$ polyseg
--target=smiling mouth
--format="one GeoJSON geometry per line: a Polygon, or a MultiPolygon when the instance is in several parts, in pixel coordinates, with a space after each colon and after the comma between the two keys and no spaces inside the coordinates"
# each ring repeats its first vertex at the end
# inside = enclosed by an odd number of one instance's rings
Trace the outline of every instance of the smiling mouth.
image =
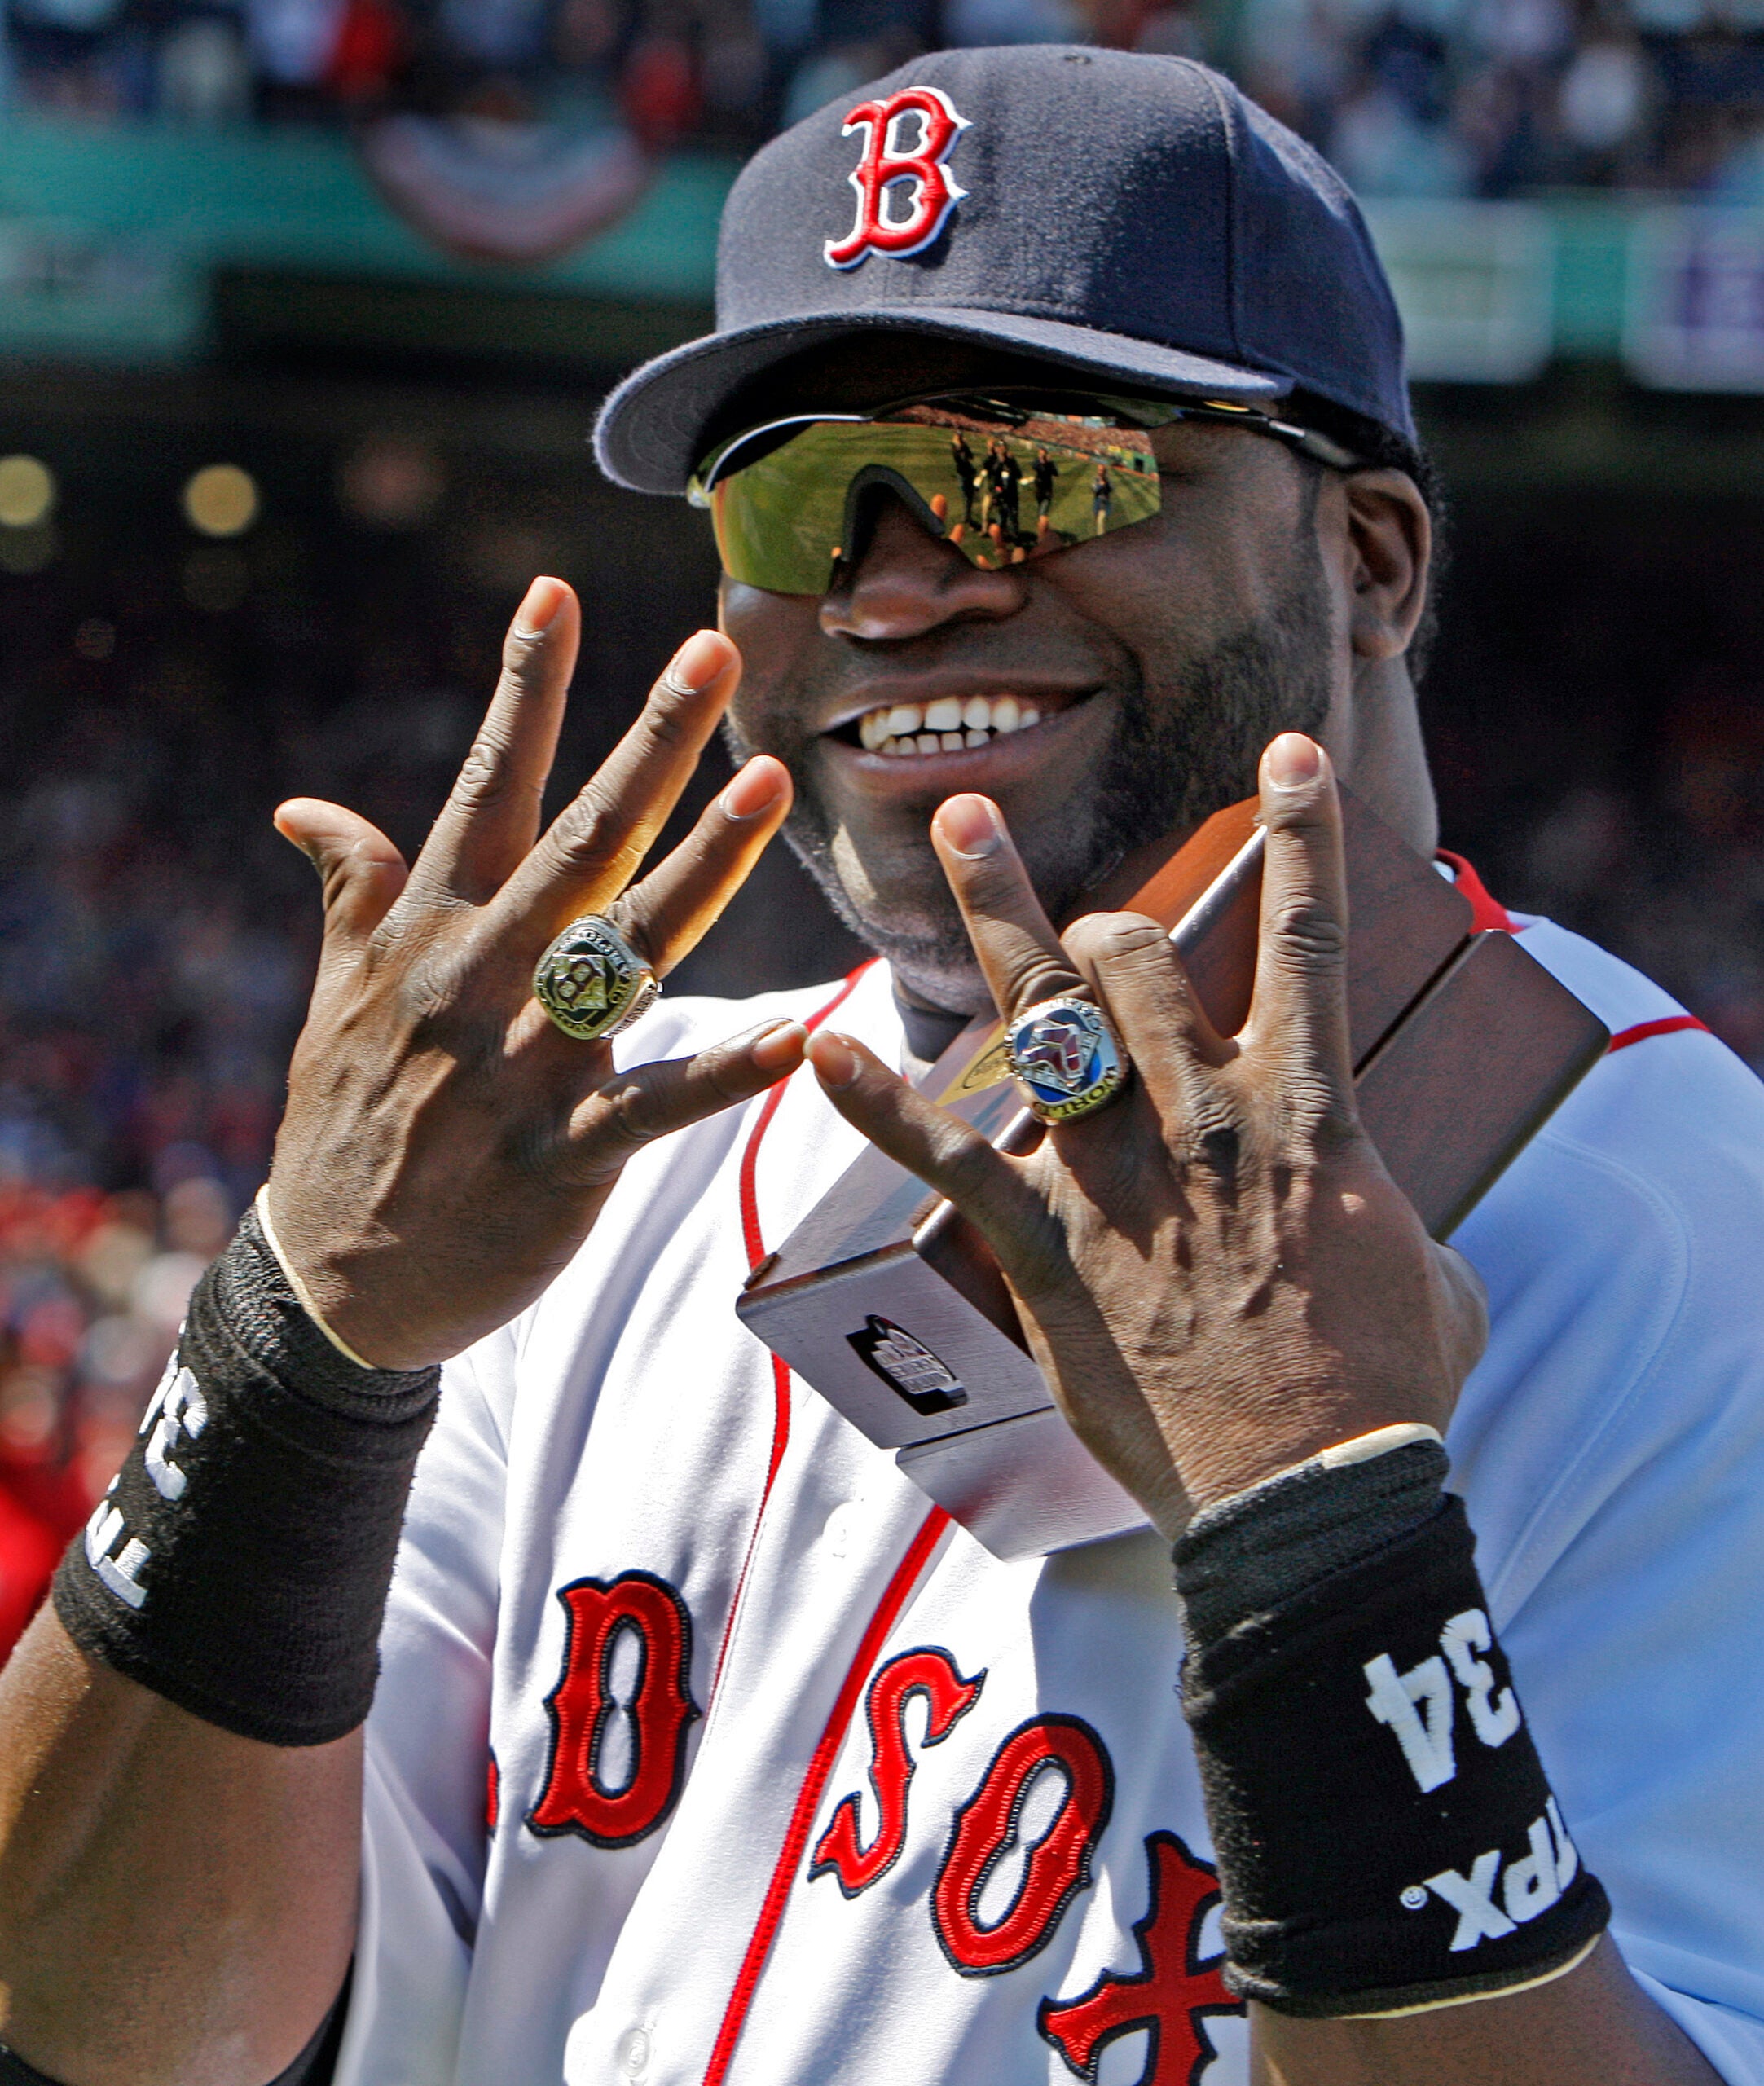
{"type": "Polygon", "coordinates": [[[945,697],[925,704],[906,703],[880,706],[850,721],[829,735],[882,756],[906,758],[930,754],[945,754],[983,747],[996,739],[1035,728],[1051,712],[1043,706],[1008,694],[998,696],[945,697]]]}

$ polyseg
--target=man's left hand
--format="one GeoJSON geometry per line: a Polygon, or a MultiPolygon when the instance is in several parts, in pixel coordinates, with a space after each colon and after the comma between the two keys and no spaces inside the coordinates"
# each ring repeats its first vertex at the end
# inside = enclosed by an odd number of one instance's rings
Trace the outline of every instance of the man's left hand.
{"type": "Polygon", "coordinates": [[[1311,739],[1291,733],[1273,742],[1260,764],[1261,816],[1266,835],[1258,954],[1252,1010],[1237,1036],[1221,1037],[1196,999],[1165,929],[1134,913],[1087,916],[1058,937],[1040,908],[996,805],[977,795],[948,799],[933,820],[933,837],[999,1010],[1007,1019],[1057,994],[1090,998],[1111,1017],[1133,1069],[1125,1093],[1089,1117],[1053,1127],[1027,1156],[1010,1157],[911,1089],[853,1039],[823,1030],[808,1051],[826,1092],[843,1116],[957,1207],[989,1240],[1014,1294],[1036,1358],[1076,1433],[1172,1538],[1194,1512],[1335,1443],[1397,1422],[1445,1426],[1487,1336],[1480,1283],[1459,1254],[1431,1240],[1366,1137],[1355,1107],[1345,999],[1346,909],[1339,807],[1327,755],[1311,739]]]}

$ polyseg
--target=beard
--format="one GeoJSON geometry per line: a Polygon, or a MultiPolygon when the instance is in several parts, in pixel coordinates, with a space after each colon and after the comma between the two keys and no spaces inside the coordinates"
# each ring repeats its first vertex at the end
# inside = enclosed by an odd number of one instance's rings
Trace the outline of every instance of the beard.
{"type": "MultiPolygon", "coordinates": [[[[1080,900],[1135,849],[1172,834],[1190,834],[1212,814],[1253,792],[1260,755],[1272,738],[1288,729],[1316,736],[1329,712],[1331,618],[1321,559],[1309,536],[1301,534],[1293,583],[1267,616],[1241,627],[1184,662],[1171,687],[1155,702],[1137,680],[1122,696],[1119,726],[1105,754],[1086,825],[1013,834],[1034,887],[1051,921],[1062,926],[1084,909],[1080,900]]],[[[834,827],[807,772],[807,749],[780,750],[796,788],[785,835],[845,926],[888,961],[896,976],[933,1006],[968,1015],[992,1010],[992,1004],[956,902],[926,843],[931,875],[910,923],[881,918],[855,900],[837,865],[834,827]]],[[[733,750],[744,759],[750,748],[726,724],[733,750]]]]}

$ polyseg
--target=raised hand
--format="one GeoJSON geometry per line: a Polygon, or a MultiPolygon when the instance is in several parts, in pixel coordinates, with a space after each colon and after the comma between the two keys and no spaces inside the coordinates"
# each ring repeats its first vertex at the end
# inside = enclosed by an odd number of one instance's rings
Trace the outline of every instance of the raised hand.
{"type": "Polygon", "coordinates": [[[684,1058],[615,1072],[611,1045],[569,1039],[531,997],[535,962],[564,925],[585,913],[605,912],[660,975],[680,962],[719,916],[782,821],[791,799],[788,771],[767,755],[749,761],[676,849],[639,882],[632,878],[684,789],[740,677],[736,649],[716,632],[702,631],[683,645],[615,752],[541,838],[539,819],[580,633],[576,596],[561,580],[537,579],[505,640],[503,674],[476,742],[415,865],[408,868],[387,838],[352,811],[305,799],[283,804],[276,824],[316,865],[323,883],[325,931],[314,995],[291,1067],[288,1101],[268,1189],[277,1238],[334,1330],[369,1362],[407,1369],[451,1356],[531,1303],[575,1252],[625,1161],[645,1142],[753,1096],[801,1062],[803,1030],[782,1023],[684,1058]]]}
{"type": "Polygon", "coordinates": [[[1217,1036],[1194,997],[1165,930],[1141,915],[1090,915],[1058,937],[1040,909],[996,806],[980,796],[952,798],[935,815],[933,837],[1000,1011],[1008,1018],[1055,994],[1076,993],[1102,1006],[1134,1066],[1126,1094],[1090,1117],[1053,1128],[1029,1155],[1011,1158],[906,1086],[852,1038],[823,1031],[807,1047],[819,1078],[842,1115],[957,1206],[987,1236],[1015,1294],[1033,1349],[1066,1416],[1091,1450],[1172,1538],[1195,1511],[1330,1445],[1391,1423],[1419,1420],[1443,1429],[1487,1335],[1480,1284],[1459,1255],[1433,1243],[1384,1170],[1356,1114],[1345,1010],[1346,906],[1339,805],[1326,755],[1309,738],[1287,733],[1264,754],[1260,787],[1266,841],[1257,969],[1251,1014],[1236,1038],[1217,1036]]]}

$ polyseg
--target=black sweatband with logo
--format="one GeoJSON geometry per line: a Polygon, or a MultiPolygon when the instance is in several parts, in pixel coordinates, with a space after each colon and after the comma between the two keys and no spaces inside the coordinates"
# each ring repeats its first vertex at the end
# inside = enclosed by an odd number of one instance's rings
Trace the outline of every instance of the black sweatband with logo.
{"type": "Polygon", "coordinates": [[[1463,1501],[1443,1490],[1447,1459],[1435,1441],[1414,1441],[1362,1463],[1309,1463],[1199,1516],[1174,1549],[1188,1643],[1182,1683],[1218,1864],[1229,1988],[1288,2015],[1334,2018],[1402,2013],[1537,1983],[1573,1965],[1610,1917],[1604,1890],[1581,1864],[1543,1771],[1488,1616],[1463,1501]]]}
{"type": "Polygon", "coordinates": [[[64,1556],[53,1587],[56,1613],[76,1644],[92,1657],[207,1721],[245,1736],[288,1747],[323,1743],[353,1730],[367,1714],[377,1675],[377,1641],[411,1479],[434,1415],[439,1369],[402,1372],[361,1367],[342,1355],[302,1309],[253,1210],[194,1291],[179,1344],[120,1474],[64,1556]]]}

